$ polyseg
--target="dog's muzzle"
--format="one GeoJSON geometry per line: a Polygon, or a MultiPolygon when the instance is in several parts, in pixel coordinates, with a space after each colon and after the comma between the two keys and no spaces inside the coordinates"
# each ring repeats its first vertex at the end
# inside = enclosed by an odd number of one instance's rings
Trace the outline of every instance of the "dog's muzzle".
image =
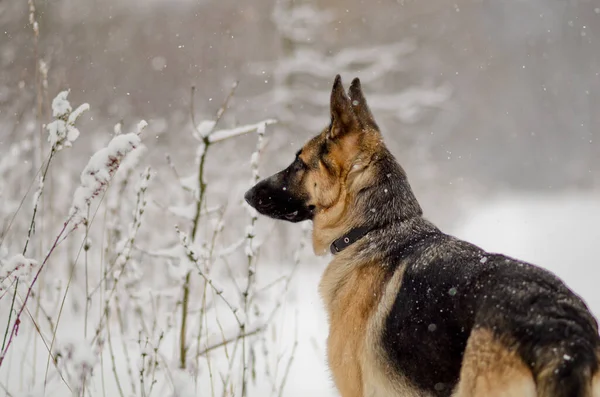
{"type": "Polygon", "coordinates": [[[296,197],[285,187],[274,186],[269,179],[265,179],[246,192],[244,198],[247,203],[254,208],[261,214],[273,218],[293,222],[300,222],[305,220],[312,219],[314,206],[307,206],[302,198],[296,197]]]}

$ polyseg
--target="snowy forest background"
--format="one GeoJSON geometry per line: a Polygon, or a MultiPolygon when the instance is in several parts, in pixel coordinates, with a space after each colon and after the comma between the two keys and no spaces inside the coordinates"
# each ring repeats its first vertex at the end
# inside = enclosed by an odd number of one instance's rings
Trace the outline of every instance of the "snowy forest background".
{"type": "Polygon", "coordinates": [[[309,228],[259,218],[243,204],[243,192],[257,179],[287,166],[298,148],[328,122],[329,91],[336,72],[347,82],[358,75],[388,144],[406,170],[428,218],[445,230],[482,246],[540,264],[558,274],[600,314],[599,271],[600,211],[600,6],[594,0],[418,0],[175,0],[2,0],[0,12],[0,396],[335,396],[325,363],[326,324],[316,285],[328,258],[315,258],[310,249],[309,228]]]}

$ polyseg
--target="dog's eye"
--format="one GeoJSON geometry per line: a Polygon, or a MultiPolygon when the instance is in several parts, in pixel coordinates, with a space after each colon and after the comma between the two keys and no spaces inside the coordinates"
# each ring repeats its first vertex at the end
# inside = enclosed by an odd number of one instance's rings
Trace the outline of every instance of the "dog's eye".
{"type": "Polygon", "coordinates": [[[293,165],[294,172],[295,171],[300,171],[305,169],[306,167],[305,163],[298,157],[297,157],[293,165]]]}

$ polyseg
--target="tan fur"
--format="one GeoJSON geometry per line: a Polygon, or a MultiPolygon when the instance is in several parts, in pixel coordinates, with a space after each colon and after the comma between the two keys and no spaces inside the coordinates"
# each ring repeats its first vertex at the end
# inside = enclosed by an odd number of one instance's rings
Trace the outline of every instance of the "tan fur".
{"type": "Polygon", "coordinates": [[[319,158],[318,149],[322,141],[326,139],[327,129],[311,140],[302,148],[300,156],[304,163],[313,165],[304,178],[304,186],[317,210],[313,220],[313,249],[318,256],[326,252],[331,242],[353,227],[352,223],[361,214],[354,214],[351,207],[356,193],[367,184],[372,176],[368,167],[381,148],[381,135],[375,130],[360,130],[347,132],[343,137],[338,138],[331,148],[327,158],[319,158]],[[328,172],[323,164],[324,160],[336,172],[335,176],[328,172]]]}
{"type": "Polygon", "coordinates": [[[474,329],[470,336],[465,350],[459,383],[453,396],[458,397],[537,397],[535,382],[532,373],[516,352],[508,348],[493,336],[491,331],[484,329],[474,329]]]}
{"type": "MultiPolygon", "coordinates": [[[[351,220],[349,208],[353,200],[353,196],[346,183],[346,176],[350,167],[349,160],[356,149],[352,149],[348,144],[339,143],[333,146],[326,160],[332,165],[338,174],[334,176],[329,175],[325,172],[320,172],[314,176],[314,180],[319,179],[319,184],[313,184],[314,188],[314,196],[317,200],[317,212],[313,220],[313,245],[316,252],[321,253],[326,250],[330,243],[336,238],[348,230],[351,226],[348,221],[351,220]],[[333,177],[335,184],[327,189],[324,179],[333,177]]],[[[340,139],[341,142],[345,142],[349,139],[345,137],[340,139]]]]}
{"type": "Polygon", "coordinates": [[[343,397],[363,397],[362,369],[360,364],[364,359],[364,354],[367,330],[370,319],[377,309],[384,285],[383,274],[381,267],[375,264],[363,264],[353,263],[345,251],[344,254],[334,258],[325,271],[320,284],[320,292],[325,303],[329,321],[329,335],[327,345],[327,353],[329,365],[336,386],[343,397]]]}
{"type": "Polygon", "coordinates": [[[420,397],[424,396],[415,389],[390,365],[379,341],[385,320],[391,309],[402,281],[404,267],[400,266],[389,280],[383,280],[384,273],[380,263],[359,263],[356,259],[356,251],[351,247],[335,257],[327,267],[322,277],[319,289],[327,311],[330,328],[327,346],[328,363],[335,383],[342,397],[420,397]]]}
{"type": "MultiPolygon", "coordinates": [[[[375,257],[371,257],[369,263],[358,262],[354,246],[335,256],[323,274],[319,289],[328,313],[330,329],[328,340],[328,361],[336,386],[343,397],[390,397],[394,396],[419,397],[419,395],[388,363],[379,341],[386,316],[390,311],[401,283],[403,268],[399,269],[386,284],[382,266],[375,257]]],[[[305,188],[317,209],[313,221],[313,247],[316,254],[323,254],[334,240],[360,222],[362,214],[354,214],[352,204],[358,191],[369,183],[373,176],[368,166],[375,160],[382,145],[380,133],[374,129],[347,131],[330,144],[326,158],[319,158],[319,147],[329,132],[326,128],[321,134],[307,143],[301,151],[300,156],[303,162],[312,166],[303,179],[305,188]]]]}

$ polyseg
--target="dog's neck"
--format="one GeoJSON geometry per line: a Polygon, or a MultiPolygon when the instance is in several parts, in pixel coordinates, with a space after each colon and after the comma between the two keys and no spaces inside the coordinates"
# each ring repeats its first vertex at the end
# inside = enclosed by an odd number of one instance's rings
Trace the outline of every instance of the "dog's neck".
{"type": "Polygon", "coordinates": [[[355,194],[350,193],[340,198],[338,208],[332,208],[331,211],[336,211],[335,217],[330,214],[326,217],[317,215],[313,222],[313,249],[317,255],[322,255],[329,251],[329,247],[333,242],[352,230],[358,228],[366,227],[372,230],[403,222],[422,215],[422,210],[411,188],[404,171],[387,150],[385,154],[371,165],[365,184],[359,188],[355,194]]]}

